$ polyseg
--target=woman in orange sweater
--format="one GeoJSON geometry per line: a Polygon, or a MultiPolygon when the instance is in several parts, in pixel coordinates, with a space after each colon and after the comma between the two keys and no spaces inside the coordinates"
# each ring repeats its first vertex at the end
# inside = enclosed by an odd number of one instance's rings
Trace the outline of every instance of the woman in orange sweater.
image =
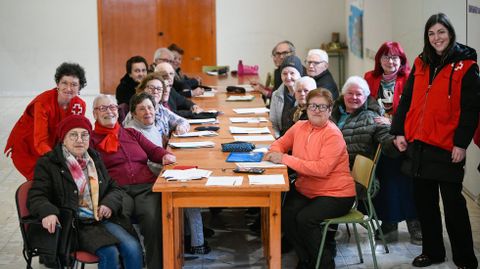
{"type": "MultiPolygon", "coordinates": [[[[270,152],[266,155],[265,159],[275,163],[281,163],[286,165],[297,172],[298,176],[296,181],[288,195],[282,214],[282,225],[286,237],[294,247],[299,259],[298,268],[313,268],[316,260],[321,238],[320,222],[324,219],[338,217],[348,213],[354,202],[355,196],[355,185],[349,169],[349,161],[345,141],[342,134],[336,125],[328,120],[331,114],[333,102],[331,93],[323,88],[310,91],[307,97],[307,108],[308,120],[299,121],[294,125],[280,138],[271,145],[270,152]],[[287,154],[291,150],[291,155],[287,154]]],[[[323,251],[321,268],[335,268],[333,253],[328,248],[323,251]]]]}

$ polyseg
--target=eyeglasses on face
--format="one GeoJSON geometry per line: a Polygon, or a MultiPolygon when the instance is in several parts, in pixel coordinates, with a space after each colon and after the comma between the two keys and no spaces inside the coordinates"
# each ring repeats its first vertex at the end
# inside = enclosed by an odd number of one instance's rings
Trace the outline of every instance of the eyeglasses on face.
{"type": "Polygon", "coordinates": [[[76,133],[78,132],[69,132],[67,136],[70,141],[74,142],[78,141],[79,136],[83,142],[85,142],[89,141],[90,136],[88,132],[76,133]]]}
{"type": "Polygon", "coordinates": [[[174,61],[166,58],[157,58],[156,61],[159,62],[164,62],[172,64],[173,62],[174,61]]]}
{"type": "Polygon", "coordinates": [[[154,93],[157,92],[161,92],[159,93],[163,92],[163,87],[159,86],[161,87],[156,87],[152,85],[147,85],[146,88],[147,91],[154,93]]]}
{"type": "Polygon", "coordinates": [[[60,81],[59,84],[64,87],[69,87],[73,89],[78,89],[80,85],[79,84],[74,82],[70,83],[66,81],[60,81]]]}
{"type": "Polygon", "coordinates": [[[309,61],[305,60],[305,65],[307,66],[314,65],[312,66],[317,66],[323,62],[324,61],[309,61]]]}
{"type": "Polygon", "coordinates": [[[107,106],[106,105],[102,105],[94,108],[94,110],[99,110],[101,112],[106,112],[108,110],[113,111],[117,111],[118,109],[118,105],[112,104],[107,106]]]}
{"type": "Polygon", "coordinates": [[[307,108],[311,111],[313,111],[317,110],[321,112],[324,112],[328,110],[330,106],[325,104],[318,104],[310,103],[312,104],[307,104],[307,108]]]}
{"type": "Polygon", "coordinates": [[[281,52],[275,52],[273,55],[273,57],[283,57],[288,56],[293,52],[291,51],[285,51],[281,52]]]}
{"type": "Polygon", "coordinates": [[[395,61],[397,61],[401,58],[397,55],[383,55],[381,58],[381,60],[386,62],[390,60],[395,61]]]}

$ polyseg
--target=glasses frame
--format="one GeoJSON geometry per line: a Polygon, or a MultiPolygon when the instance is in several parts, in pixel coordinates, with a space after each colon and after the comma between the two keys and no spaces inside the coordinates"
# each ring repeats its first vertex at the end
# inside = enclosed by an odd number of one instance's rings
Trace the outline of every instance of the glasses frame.
{"type": "Polygon", "coordinates": [[[145,90],[150,92],[153,93],[157,92],[159,93],[163,93],[164,89],[163,86],[160,87],[156,87],[152,85],[146,85],[145,88],[145,90]]]}
{"type": "Polygon", "coordinates": [[[321,104],[307,103],[307,109],[313,112],[318,110],[320,112],[325,112],[329,110],[331,106],[326,104],[321,104]]]}
{"type": "Polygon", "coordinates": [[[387,62],[391,60],[394,61],[400,60],[400,56],[396,55],[382,55],[381,58],[382,61],[387,62]]]}
{"type": "Polygon", "coordinates": [[[118,111],[118,105],[112,104],[111,105],[105,106],[106,105],[101,105],[94,108],[94,110],[97,110],[101,112],[106,112],[107,110],[114,111],[118,111]]]}
{"type": "Polygon", "coordinates": [[[66,135],[70,141],[75,142],[77,142],[79,138],[80,138],[82,142],[88,142],[90,139],[90,134],[87,132],[80,133],[76,132],[71,132],[66,135]]]}

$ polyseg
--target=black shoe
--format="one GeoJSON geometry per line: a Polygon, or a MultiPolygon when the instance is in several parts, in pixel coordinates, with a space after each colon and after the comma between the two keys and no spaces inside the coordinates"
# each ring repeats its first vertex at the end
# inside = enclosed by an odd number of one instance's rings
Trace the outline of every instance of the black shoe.
{"type": "Polygon", "coordinates": [[[203,229],[203,233],[205,238],[211,238],[214,234],[215,236],[215,231],[212,229],[204,226],[203,229]]]}
{"type": "Polygon", "coordinates": [[[425,267],[429,266],[433,264],[443,263],[444,262],[444,258],[440,259],[433,259],[428,256],[424,254],[422,254],[413,259],[412,266],[417,267],[425,267]]]}
{"type": "Polygon", "coordinates": [[[211,249],[208,245],[207,241],[205,241],[203,245],[199,246],[192,246],[190,249],[190,254],[199,254],[203,255],[204,254],[208,254],[211,250],[211,249]]]}
{"type": "Polygon", "coordinates": [[[57,259],[56,261],[55,257],[50,256],[46,255],[40,255],[39,258],[39,263],[44,265],[45,267],[50,268],[58,268],[57,259]]]}

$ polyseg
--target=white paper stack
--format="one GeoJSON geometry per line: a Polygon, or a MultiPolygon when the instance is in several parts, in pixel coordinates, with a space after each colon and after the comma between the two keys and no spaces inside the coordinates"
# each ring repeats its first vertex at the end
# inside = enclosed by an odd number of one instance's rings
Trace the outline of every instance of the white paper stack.
{"type": "Polygon", "coordinates": [[[230,121],[233,123],[252,123],[267,122],[267,119],[264,117],[230,117],[230,121]]]}
{"type": "Polygon", "coordinates": [[[211,141],[201,141],[197,142],[169,142],[169,145],[173,148],[211,148],[215,146],[215,143],[211,141]]]}
{"type": "Polygon", "coordinates": [[[271,134],[269,135],[249,136],[233,136],[235,141],[243,141],[247,142],[254,141],[274,141],[275,139],[271,134]]]}
{"type": "Polygon", "coordinates": [[[279,174],[275,175],[248,175],[250,185],[268,185],[285,184],[285,181],[283,175],[279,174]]]}
{"type": "Polygon", "coordinates": [[[231,134],[255,134],[270,133],[270,131],[268,128],[268,127],[255,128],[249,127],[242,127],[230,126],[229,129],[231,134]]]}
{"type": "Polygon", "coordinates": [[[179,170],[171,169],[173,170],[165,170],[161,177],[163,177],[168,181],[176,180],[183,181],[198,179],[205,178],[203,177],[208,177],[211,175],[212,171],[202,169],[192,168],[191,169],[179,170]]]}
{"type": "Polygon", "coordinates": [[[187,120],[190,124],[194,124],[211,123],[215,123],[217,120],[214,118],[207,118],[205,119],[187,119],[187,120]]]}
{"type": "Polygon", "coordinates": [[[188,132],[180,135],[174,134],[172,135],[175,137],[182,137],[180,138],[187,137],[191,137],[208,136],[218,136],[218,133],[213,131],[198,131],[194,132],[188,132]]]}
{"type": "Polygon", "coordinates": [[[205,185],[208,186],[238,186],[242,185],[243,180],[243,176],[209,176],[205,185]]]}
{"type": "Polygon", "coordinates": [[[236,96],[238,95],[233,95],[229,96],[226,100],[227,101],[252,101],[255,97],[252,95],[236,96]]]}
{"type": "Polygon", "coordinates": [[[233,109],[234,112],[238,114],[261,114],[269,112],[269,109],[265,107],[261,107],[259,108],[241,108],[233,109]]]}

